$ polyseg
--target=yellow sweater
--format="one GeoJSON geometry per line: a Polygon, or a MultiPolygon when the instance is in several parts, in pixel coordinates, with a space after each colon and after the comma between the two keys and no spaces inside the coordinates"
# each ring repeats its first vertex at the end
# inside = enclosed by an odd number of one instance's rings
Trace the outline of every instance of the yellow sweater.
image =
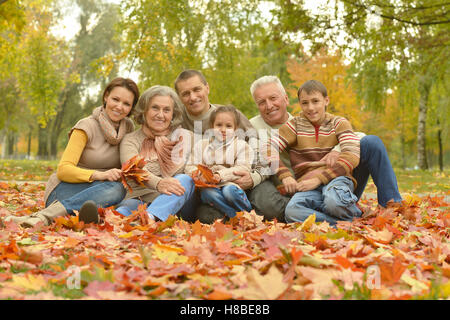
{"type": "Polygon", "coordinates": [[[71,135],[68,143],[60,161],[58,165],[57,172],[57,176],[59,180],[69,183],[75,183],[92,182],[91,177],[95,170],[84,169],[77,167],[79,161],[83,151],[87,143],[88,138],[86,134],[83,130],[74,129],[71,135]]]}

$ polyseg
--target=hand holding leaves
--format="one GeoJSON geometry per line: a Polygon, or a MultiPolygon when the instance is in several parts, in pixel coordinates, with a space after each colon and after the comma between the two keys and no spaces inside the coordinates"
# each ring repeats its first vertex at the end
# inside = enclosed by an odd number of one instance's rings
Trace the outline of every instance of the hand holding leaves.
{"type": "Polygon", "coordinates": [[[149,172],[143,168],[146,163],[145,159],[141,155],[136,155],[125,162],[122,166],[122,171],[121,175],[122,183],[124,187],[132,192],[131,186],[127,183],[126,179],[130,179],[142,186],[145,186],[144,182],[149,180],[149,172]]]}
{"type": "Polygon", "coordinates": [[[208,167],[202,164],[198,164],[197,167],[198,169],[194,171],[191,175],[194,181],[196,187],[201,188],[217,188],[217,184],[221,181],[217,178],[218,175],[213,173],[208,167]]]}

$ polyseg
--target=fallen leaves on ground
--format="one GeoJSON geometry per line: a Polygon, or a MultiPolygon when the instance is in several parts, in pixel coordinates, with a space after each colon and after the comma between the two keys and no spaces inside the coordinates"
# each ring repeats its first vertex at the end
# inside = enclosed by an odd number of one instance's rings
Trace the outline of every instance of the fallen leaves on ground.
{"type": "MultiPolygon", "coordinates": [[[[364,217],[351,222],[339,222],[335,229],[325,222],[316,222],[314,215],[302,223],[286,224],[275,221],[265,222],[253,212],[241,212],[225,223],[219,220],[210,225],[190,223],[171,216],[166,222],[149,221],[142,217],[141,210],[126,218],[119,215],[111,208],[100,210],[104,223],[98,225],[79,222],[77,216],[59,218],[51,225],[25,229],[12,222],[1,222],[0,235],[0,299],[245,299],[449,299],[450,255],[449,235],[450,221],[449,204],[444,201],[444,197],[420,197],[412,195],[406,197],[402,208],[378,209],[374,199],[362,200],[360,204],[365,212],[364,217]]],[[[0,219],[10,214],[27,215],[42,208],[43,185],[16,184],[2,183],[0,193],[0,219]]]]}

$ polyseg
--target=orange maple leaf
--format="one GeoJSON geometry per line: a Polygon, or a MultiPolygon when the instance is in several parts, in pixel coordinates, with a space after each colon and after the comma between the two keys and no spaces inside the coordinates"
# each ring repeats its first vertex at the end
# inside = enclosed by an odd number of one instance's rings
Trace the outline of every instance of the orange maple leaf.
{"type": "Polygon", "coordinates": [[[206,165],[200,164],[197,165],[197,170],[194,171],[191,175],[194,181],[196,187],[201,188],[217,188],[217,184],[220,182],[214,178],[214,174],[211,169],[209,169],[206,165]]]}
{"type": "Polygon", "coordinates": [[[132,192],[131,186],[127,183],[126,179],[130,179],[134,181],[138,184],[145,187],[144,182],[149,180],[149,172],[143,168],[146,163],[145,158],[139,155],[135,155],[135,156],[131,158],[123,164],[121,169],[122,171],[121,176],[121,180],[124,187],[132,192]]]}

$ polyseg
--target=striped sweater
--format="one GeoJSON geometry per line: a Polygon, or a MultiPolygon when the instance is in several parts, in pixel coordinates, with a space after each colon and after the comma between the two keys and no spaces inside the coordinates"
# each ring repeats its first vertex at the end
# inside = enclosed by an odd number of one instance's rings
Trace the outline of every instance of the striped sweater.
{"type": "MultiPolygon", "coordinates": [[[[274,135],[270,140],[271,146],[276,148],[281,152],[288,150],[292,168],[297,181],[317,177],[325,185],[338,176],[346,176],[352,179],[356,188],[356,181],[351,175],[354,168],[359,164],[360,152],[360,139],[353,131],[350,123],[345,118],[326,113],[324,121],[319,126],[315,126],[302,114],[290,120],[280,127],[278,136],[274,135]],[[334,148],[339,143],[341,147],[341,153],[335,165],[329,168],[320,160],[334,148]],[[305,175],[314,170],[314,174],[305,175]]],[[[280,161],[280,166],[276,173],[280,180],[292,175],[288,168],[280,161]]]]}

